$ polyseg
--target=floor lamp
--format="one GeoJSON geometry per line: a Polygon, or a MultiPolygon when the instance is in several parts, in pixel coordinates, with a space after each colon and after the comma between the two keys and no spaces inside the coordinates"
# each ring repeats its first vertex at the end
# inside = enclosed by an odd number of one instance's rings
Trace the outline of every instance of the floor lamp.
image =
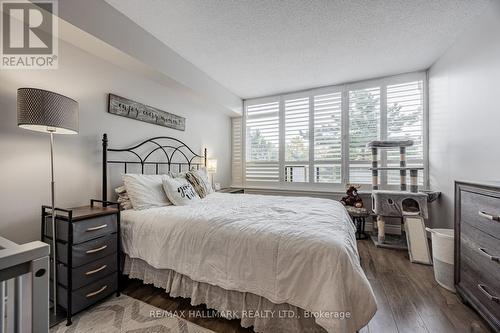
{"type": "Polygon", "coordinates": [[[50,134],[50,151],[51,173],[51,189],[52,247],[53,269],[53,296],[54,314],[57,314],[57,262],[56,257],[57,242],[55,204],[54,158],[54,134],[78,134],[78,103],[72,99],[56,93],[44,90],[33,88],[19,88],[17,92],[17,106],[18,126],[21,128],[50,134]]]}

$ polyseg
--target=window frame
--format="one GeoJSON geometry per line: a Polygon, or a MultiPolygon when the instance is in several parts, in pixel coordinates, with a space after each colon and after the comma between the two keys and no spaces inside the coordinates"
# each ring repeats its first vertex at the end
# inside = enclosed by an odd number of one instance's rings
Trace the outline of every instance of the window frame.
{"type": "MultiPolygon", "coordinates": [[[[346,186],[349,182],[349,166],[351,162],[349,154],[349,91],[376,87],[380,87],[380,128],[381,140],[387,137],[387,86],[417,81],[423,81],[423,163],[424,170],[423,189],[429,189],[429,175],[428,148],[429,144],[428,119],[428,79],[427,72],[421,71],[343,84],[304,90],[281,94],[243,100],[242,131],[242,164],[243,168],[242,172],[243,186],[247,188],[254,188],[286,190],[300,190],[330,192],[344,192],[346,186]],[[246,181],[246,152],[247,138],[246,117],[247,107],[252,105],[273,102],[279,102],[279,150],[278,154],[279,176],[279,182],[246,181]],[[314,96],[332,93],[341,93],[341,169],[341,183],[315,183],[314,167],[317,164],[332,164],[332,161],[314,161],[314,96]],[[309,159],[307,163],[299,162],[285,162],[285,100],[309,97],[309,159]],[[295,164],[300,165],[308,164],[309,170],[308,182],[285,182],[285,165],[295,164]]],[[[383,172],[380,176],[381,187],[387,189],[399,189],[399,185],[393,185],[387,184],[388,176],[383,172]]],[[[363,184],[362,191],[371,191],[371,184],[363,184]]],[[[382,164],[387,162],[386,153],[381,153],[382,164]]],[[[372,162],[366,162],[368,168],[372,162]]],[[[412,160],[407,162],[416,162],[412,160]]]]}

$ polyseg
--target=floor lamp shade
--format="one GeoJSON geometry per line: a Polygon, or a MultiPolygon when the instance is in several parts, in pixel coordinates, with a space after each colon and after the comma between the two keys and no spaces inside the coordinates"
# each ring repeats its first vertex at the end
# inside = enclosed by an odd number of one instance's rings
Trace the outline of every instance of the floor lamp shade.
{"type": "Polygon", "coordinates": [[[52,262],[53,303],[54,319],[57,314],[57,259],[57,241],[55,235],[57,235],[56,220],[54,162],[54,134],[78,134],[79,127],[78,114],[78,104],[75,100],[53,92],[34,88],[19,88],[17,92],[17,108],[18,126],[22,128],[50,134],[50,154],[51,176],[51,206],[52,210],[51,214],[52,226],[52,248],[51,252],[52,262]]]}
{"type": "Polygon", "coordinates": [[[79,129],[78,110],[78,103],[74,100],[65,96],[49,91],[33,88],[19,88],[17,92],[17,104],[18,126],[25,129],[42,132],[51,132],[57,134],[77,134],[79,129]]]}

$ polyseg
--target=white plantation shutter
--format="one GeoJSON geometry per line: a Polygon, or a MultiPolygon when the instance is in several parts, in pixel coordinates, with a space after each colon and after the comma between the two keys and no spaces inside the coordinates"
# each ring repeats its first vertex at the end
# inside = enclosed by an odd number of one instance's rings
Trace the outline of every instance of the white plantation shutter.
{"type": "Polygon", "coordinates": [[[232,178],[231,185],[237,187],[243,185],[243,179],[242,168],[243,154],[242,129],[242,118],[231,118],[232,142],[232,178]]]}
{"type": "MultiPolygon", "coordinates": [[[[374,140],[395,140],[412,139],[416,145],[407,149],[407,166],[427,167],[425,123],[427,81],[424,71],[343,85],[326,87],[288,94],[245,101],[244,136],[244,152],[239,155],[245,160],[242,182],[248,186],[277,187],[301,189],[342,190],[347,183],[371,184],[371,149],[366,148],[367,143],[374,140]]],[[[399,149],[380,150],[379,155],[379,166],[399,166],[399,149]]],[[[382,171],[379,179],[381,188],[399,188],[399,171],[382,171]]],[[[233,168],[238,169],[237,137],[233,134],[233,168]]],[[[420,185],[427,184],[427,170],[419,172],[420,185]]],[[[239,182],[237,173],[233,173],[233,183],[239,182]]],[[[364,189],[371,188],[365,185],[364,189]]]]}
{"type": "MultiPolygon", "coordinates": [[[[423,141],[424,119],[424,81],[413,81],[405,83],[392,85],[387,85],[387,140],[401,140],[410,139],[414,141],[414,145],[406,149],[407,157],[407,166],[424,166],[424,145],[423,141]]],[[[388,150],[387,156],[389,166],[399,166],[399,150],[388,150]]],[[[388,171],[388,184],[400,184],[399,172],[388,171]]],[[[420,171],[419,178],[421,185],[423,182],[423,172],[420,171]]]]}
{"type": "Polygon", "coordinates": [[[296,99],[285,100],[285,161],[289,162],[302,161],[308,162],[309,158],[309,97],[296,99]]]}
{"type": "Polygon", "coordinates": [[[246,158],[245,173],[246,181],[252,182],[256,181],[279,182],[279,101],[265,103],[246,106],[246,158]]]}
{"type": "Polygon", "coordinates": [[[285,99],[284,104],[284,127],[285,145],[285,164],[284,169],[286,182],[308,182],[309,177],[309,167],[308,163],[309,159],[309,97],[285,99]]]}
{"type": "Polygon", "coordinates": [[[366,144],[371,141],[380,139],[380,87],[355,90],[349,91],[349,182],[365,184],[371,183],[371,171],[369,170],[371,159],[371,150],[366,148],[366,144]]]}
{"type": "Polygon", "coordinates": [[[314,181],[320,183],[341,183],[342,138],[341,130],[342,124],[342,97],[340,92],[314,96],[314,107],[313,111],[314,117],[314,162],[330,162],[323,164],[314,164],[314,181]]]}

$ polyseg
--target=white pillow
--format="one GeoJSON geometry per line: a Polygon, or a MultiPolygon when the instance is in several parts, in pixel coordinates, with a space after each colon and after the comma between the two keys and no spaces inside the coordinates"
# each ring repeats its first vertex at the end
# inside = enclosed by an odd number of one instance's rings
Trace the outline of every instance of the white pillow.
{"type": "Polygon", "coordinates": [[[187,172],[184,171],[180,172],[169,171],[168,174],[171,178],[185,178],[187,172]]]}
{"type": "Polygon", "coordinates": [[[166,178],[170,178],[166,175],[154,175],[132,174],[124,174],[122,178],[128,195],[134,209],[139,210],[156,207],[171,205],[171,203],[168,199],[163,189],[162,181],[166,178]]]}
{"type": "Polygon", "coordinates": [[[174,205],[179,206],[188,205],[194,202],[201,200],[192,185],[184,178],[179,177],[175,178],[168,177],[163,180],[163,188],[166,194],[169,199],[174,205]]]}

